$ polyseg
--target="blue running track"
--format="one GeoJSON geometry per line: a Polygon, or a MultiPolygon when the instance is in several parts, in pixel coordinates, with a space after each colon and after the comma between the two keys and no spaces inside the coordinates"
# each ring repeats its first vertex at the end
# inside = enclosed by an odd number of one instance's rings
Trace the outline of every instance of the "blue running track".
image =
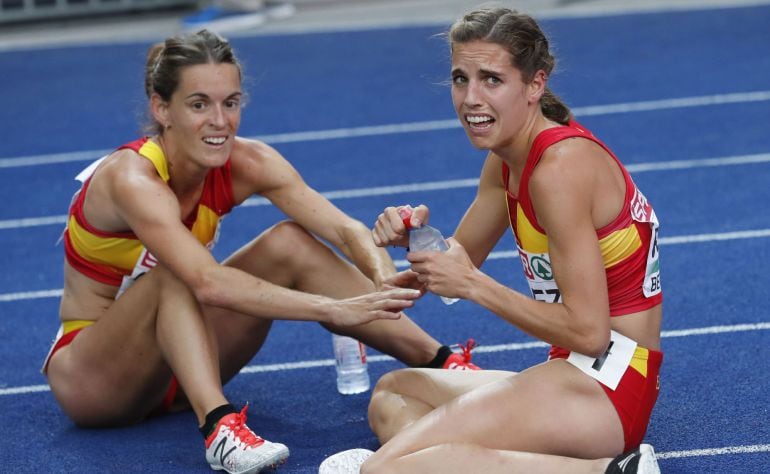
{"type": "MultiPolygon", "coordinates": [[[[575,109],[579,119],[614,149],[654,205],[662,223],[661,246],[665,296],[662,389],[646,440],[660,453],[663,473],[770,473],[770,277],[770,211],[770,6],[741,8],[543,20],[560,60],[551,86],[575,109]]],[[[72,177],[91,160],[139,135],[144,108],[142,72],[147,43],[134,43],[0,52],[2,148],[0,152],[0,246],[6,254],[0,278],[0,409],[4,434],[0,443],[0,472],[122,472],[209,473],[193,414],[188,412],[154,419],[133,428],[78,430],[60,411],[38,370],[56,329],[63,255],[58,239],[71,194],[78,188],[72,177]]],[[[483,154],[471,148],[453,116],[448,87],[449,57],[438,26],[241,38],[232,41],[245,64],[251,98],[243,118],[241,135],[264,138],[290,159],[311,185],[326,193],[341,208],[369,225],[387,204],[427,203],[435,225],[449,233],[473,197],[483,154]]],[[[263,350],[225,390],[235,405],[250,402],[250,425],[263,436],[289,444],[293,454],[279,472],[312,474],[327,455],[351,447],[378,447],[365,419],[368,394],[344,397],[335,392],[330,336],[315,324],[277,322],[263,350]]],[[[532,339],[466,301],[447,308],[429,295],[409,314],[431,333],[448,344],[474,337],[481,344],[473,359],[485,368],[521,369],[544,359],[546,349],[520,345],[532,339]]],[[[222,258],[283,216],[257,198],[226,219],[216,255],[222,258]]],[[[483,269],[514,288],[526,291],[511,237],[505,236],[483,269]]],[[[370,352],[372,379],[402,365],[370,352]]]]}

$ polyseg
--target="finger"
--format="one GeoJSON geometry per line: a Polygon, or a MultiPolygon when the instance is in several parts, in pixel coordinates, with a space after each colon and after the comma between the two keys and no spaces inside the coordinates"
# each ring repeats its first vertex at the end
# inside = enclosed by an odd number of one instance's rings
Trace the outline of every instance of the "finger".
{"type": "Polygon", "coordinates": [[[418,299],[420,297],[420,293],[418,290],[407,288],[395,288],[397,289],[387,290],[382,292],[383,296],[389,299],[400,301],[406,301],[418,299]]]}
{"type": "Polygon", "coordinates": [[[386,208],[386,214],[390,227],[395,234],[401,237],[408,235],[408,228],[404,221],[404,216],[409,216],[411,212],[411,205],[405,205],[403,206],[386,208]]]}
{"type": "Polygon", "coordinates": [[[384,311],[373,311],[369,313],[372,317],[371,321],[376,319],[389,320],[397,320],[401,318],[402,313],[399,311],[394,312],[384,311]]]}
{"type": "Polygon", "coordinates": [[[420,204],[412,210],[412,214],[411,221],[412,225],[416,227],[427,224],[429,220],[429,209],[425,204],[420,204]]]}
{"type": "Polygon", "coordinates": [[[379,247],[384,247],[388,245],[387,240],[383,236],[382,230],[380,225],[378,222],[372,230],[372,235],[375,245],[379,247]]]}

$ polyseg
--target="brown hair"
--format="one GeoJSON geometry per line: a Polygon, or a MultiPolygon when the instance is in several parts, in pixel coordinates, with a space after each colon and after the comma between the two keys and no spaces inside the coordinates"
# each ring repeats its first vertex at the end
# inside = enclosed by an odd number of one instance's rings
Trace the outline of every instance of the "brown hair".
{"type": "MultiPolygon", "coordinates": [[[[241,65],[228,41],[216,34],[204,29],[196,33],[171,37],[162,42],[154,45],[148,50],[145,73],[144,90],[149,99],[155,92],[165,101],[169,101],[179,85],[181,70],[188,66],[203,64],[220,64],[224,63],[236,65],[242,78],[242,70],[241,65]]],[[[157,133],[162,133],[162,126],[154,121],[148,128],[157,133]]]]}
{"type": "MultiPolygon", "coordinates": [[[[539,26],[532,17],[507,8],[488,8],[469,12],[451,26],[447,35],[450,43],[450,50],[454,45],[479,40],[500,45],[510,53],[512,58],[512,65],[520,71],[525,82],[530,82],[537,71],[543,70],[548,77],[554,69],[556,60],[549,51],[549,43],[539,26]]],[[[547,118],[561,124],[567,124],[571,117],[570,110],[547,86],[540,100],[540,106],[543,113],[547,118]]]]}

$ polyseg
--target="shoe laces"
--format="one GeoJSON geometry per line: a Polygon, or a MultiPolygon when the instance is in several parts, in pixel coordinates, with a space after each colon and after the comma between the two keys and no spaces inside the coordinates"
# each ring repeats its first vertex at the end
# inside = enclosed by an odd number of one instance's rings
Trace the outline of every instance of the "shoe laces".
{"type": "Polygon", "coordinates": [[[459,343],[455,346],[462,350],[462,356],[465,363],[470,363],[472,358],[471,351],[476,345],[475,339],[469,338],[465,344],[459,343]]]}
{"type": "Polygon", "coordinates": [[[248,402],[241,411],[225,422],[228,428],[233,432],[235,439],[244,445],[244,449],[248,447],[254,448],[263,444],[264,440],[253,432],[246,424],[247,417],[246,413],[248,408],[248,402]]]}

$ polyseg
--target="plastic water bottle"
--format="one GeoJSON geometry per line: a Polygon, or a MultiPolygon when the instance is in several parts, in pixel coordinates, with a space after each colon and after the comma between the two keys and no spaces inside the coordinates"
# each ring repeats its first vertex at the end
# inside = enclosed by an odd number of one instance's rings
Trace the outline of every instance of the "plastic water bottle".
{"type": "Polygon", "coordinates": [[[355,394],[367,391],[370,387],[370,379],[366,359],[366,350],[364,345],[355,339],[350,337],[332,334],[333,347],[336,361],[337,387],[340,394],[355,394]]]}
{"type": "MultiPolygon", "coordinates": [[[[412,251],[436,251],[443,252],[447,251],[449,247],[445,239],[439,230],[429,225],[423,225],[417,228],[413,228],[410,221],[412,211],[411,207],[408,206],[401,209],[400,214],[406,227],[409,231],[409,249],[412,251]]],[[[441,296],[441,300],[447,305],[455,304],[460,298],[450,298],[441,296]]]]}

